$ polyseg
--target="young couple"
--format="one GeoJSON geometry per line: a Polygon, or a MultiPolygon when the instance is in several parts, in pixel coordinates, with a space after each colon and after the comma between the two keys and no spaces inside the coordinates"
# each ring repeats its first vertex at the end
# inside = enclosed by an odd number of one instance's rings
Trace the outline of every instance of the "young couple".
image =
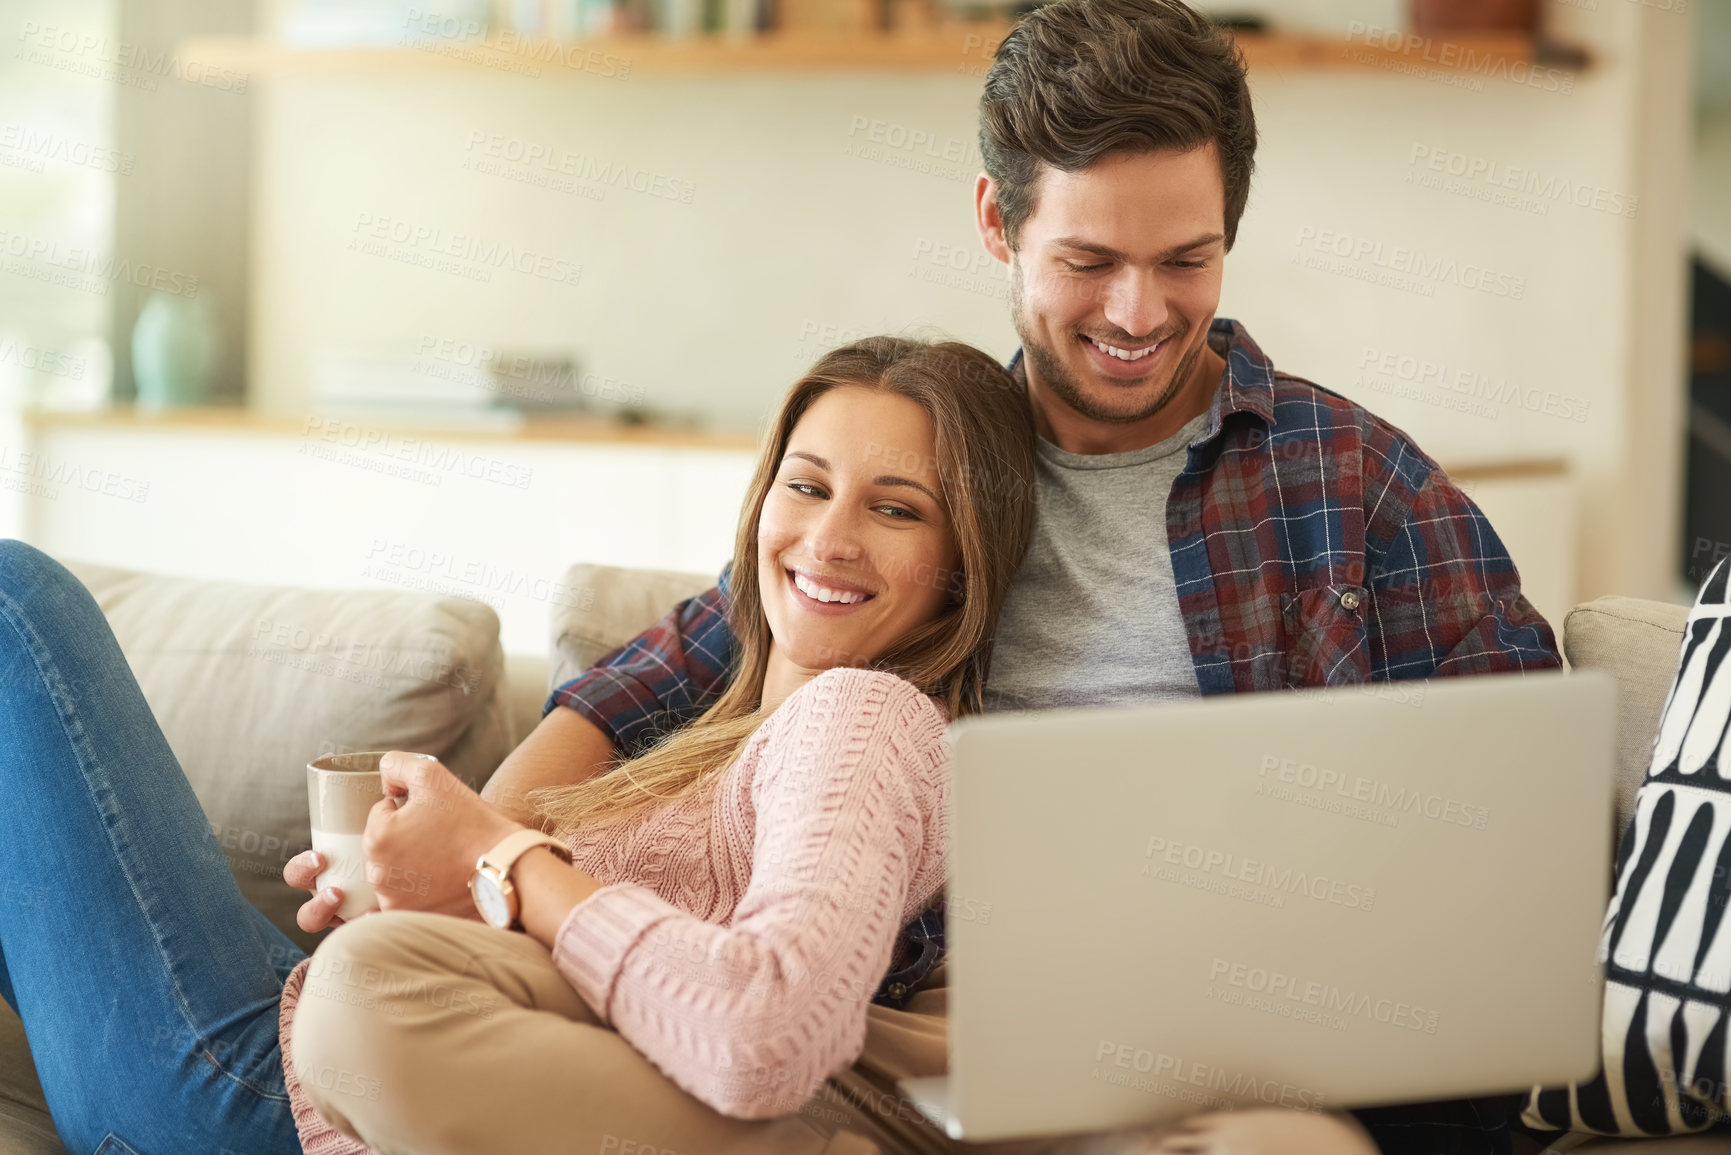
{"type": "MultiPolygon", "coordinates": [[[[1247,197],[1256,133],[1242,65],[1227,37],[1175,0],[1064,0],[1027,16],[1001,48],[985,84],[975,210],[984,246],[1007,265],[1021,350],[1007,370],[970,347],[876,337],[831,352],[793,386],[766,438],[722,583],[554,693],[538,726],[476,797],[435,760],[393,751],[365,841],[373,871],[429,884],[380,892],[383,910],[337,928],[309,960],[242,898],[95,602],[61,566],[20,542],[0,542],[0,660],[5,666],[0,878],[55,880],[54,904],[0,904],[0,992],[22,1017],[57,1129],[73,1152],[767,1152],[961,1151],[895,1094],[895,1079],[943,1070],[946,721],[983,708],[1103,703],[1560,667],[1552,631],[1520,593],[1516,569],[1482,515],[1404,434],[1338,395],[1276,371],[1238,323],[1215,319],[1224,263],[1247,197]],[[484,855],[505,881],[491,890],[497,926],[483,920],[469,886],[484,855]]],[[[1202,1115],[1165,1130],[992,1145],[1001,1152],[1506,1151],[1514,1097],[1339,1115],[1259,1111],[1202,1115]]],[[[330,926],[340,895],[324,890],[301,908],[303,929],[330,926]]],[[[288,863],[287,882],[310,891],[320,863],[311,851],[288,863]]]]}

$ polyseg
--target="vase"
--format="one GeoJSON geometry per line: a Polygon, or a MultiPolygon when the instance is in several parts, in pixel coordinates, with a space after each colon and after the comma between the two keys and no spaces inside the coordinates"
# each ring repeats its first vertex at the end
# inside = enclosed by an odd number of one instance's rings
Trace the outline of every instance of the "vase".
{"type": "Polygon", "coordinates": [[[151,296],[140,312],[132,336],[132,370],[137,392],[137,407],[146,410],[198,405],[207,401],[218,352],[218,330],[208,301],[202,296],[193,298],[157,293],[151,296]]]}

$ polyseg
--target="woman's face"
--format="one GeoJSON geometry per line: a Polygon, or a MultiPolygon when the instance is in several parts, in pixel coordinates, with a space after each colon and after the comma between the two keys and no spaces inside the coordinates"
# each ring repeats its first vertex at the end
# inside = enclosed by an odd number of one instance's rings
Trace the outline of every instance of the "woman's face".
{"type": "Polygon", "coordinates": [[[808,672],[871,661],[912,629],[936,617],[949,599],[960,555],[942,505],[932,421],[918,403],[889,391],[846,385],[829,390],[813,402],[794,427],[758,520],[758,563],[763,605],[777,652],[808,672]]]}

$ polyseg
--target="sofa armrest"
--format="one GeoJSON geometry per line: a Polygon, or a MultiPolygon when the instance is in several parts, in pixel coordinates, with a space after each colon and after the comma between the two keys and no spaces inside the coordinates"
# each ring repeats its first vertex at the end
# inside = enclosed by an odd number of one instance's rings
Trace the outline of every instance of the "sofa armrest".
{"type": "Polygon", "coordinates": [[[1618,688],[1619,712],[1614,837],[1620,837],[1633,811],[1635,795],[1646,775],[1663,708],[1676,674],[1689,607],[1622,596],[1608,596],[1575,606],[1564,618],[1562,646],[1570,668],[1606,670],[1615,677],[1618,688]]]}
{"type": "Polygon", "coordinates": [[[474,600],[391,590],[323,590],[209,581],[61,560],[90,590],[107,618],[159,725],[192,785],[244,895],[290,937],[309,949],[316,941],[293,924],[303,896],[280,878],[285,860],[311,845],[304,765],[321,753],[396,748],[433,753],[478,790],[513,746],[497,614],[474,600]]]}

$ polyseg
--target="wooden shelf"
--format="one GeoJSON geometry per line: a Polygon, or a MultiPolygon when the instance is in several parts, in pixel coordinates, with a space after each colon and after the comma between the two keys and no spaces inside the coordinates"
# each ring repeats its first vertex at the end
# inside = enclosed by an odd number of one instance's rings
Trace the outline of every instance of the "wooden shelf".
{"type": "MultiPolygon", "coordinates": [[[[366,431],[431,441],[483,441],[540,444],[585,444],[716,451],[756,451],[760,440],[745,433],[617,423],[584,418],[528,418],[512,429],[478,422],[474,425],[422,423],[380,415],[327,414],[302,417],[263,414],[241,408],[212,406],[145,412],[125,406],[92,411],[26,410],[21,414],[24,425],[33,432],[92,431],[137,435],[201,433],[234,436],[317,436],[328,427],[313,422],[344,422],[366,431]]],[[[1451,479],[1462,484],[1568,478],[1572,470],[1566,459],[1553,457],[1466,459],[1443,463],[1451,479]]]]}
{"type": "Polygon", "coordinates": [[[652,36],[625,36],[576,41],[424,38],[401,46],[298,49],[247,38],[197,38],[181,44],[181,58],[259,76],[338,74],[380,75],[463,72],[541,79],[614,80],[654,76],[853,72],[984,72],[1008,25],[981,23],[938,28],[921,34],[851,36],[816,32],[772,34],[745,39],[710,36],[676,40],[652,36]]]}
{"type": "Polygon", "coordinates": [[[1464,484],[1474,484],[1486,482],[1526,481],[1537,479],[1565,480],[1571,475],[1571,466],[1567,459],[1555,457],[1461,460],[1444,467],[1451,480],[1464,484]]]}
{"type": "MultiPolygon", "coordinates": [[[[749,39],[703,37],[679,40],[642,36],[570,41],[487,38],[465,40],[429,38],[399,46],[316,49],[290,48],[259,39],[211,37],[188,40],[179,46],[180,58],[253,76],[374,75],[463,72],[541,79],[614,80],[653,76],[866,72],[951,73],[983,77],[1006,23],[953,23],[925,31],[891,34],[775,33],[749,39]]],[[[1539,53],[1532,39],[1514,34],[1425,40],[1420,46],[1390,48],[1358,40],[1324,36],[1244,33],[1237,36],[1252,72],[1319,71],[1379,71],[1393,74],[1460,73],[1505,76],[1518,65],[1533,65],[1539,53]]]]}
{"type": "Polygon", "coordinates": [[[27,428],[40,432],[72,430],[144,434],[203,434],[293,436],[316,435],[330,427],[321,423],[345,423],[362,430],[435,441],[501,441],[531,443],[604,444],[624,446],[732,451],[757,449],[758,438],[746,434],[651,425],[634,425],[580,417],[527,417],[512,426],[499,426],[496,415],[483,415],[472,425],[425,422],[379,414],[329,413],[299,417],[265,414],[233,407],[200,407],[147,412],[125,407],[91,411],[25,410],[21,416],[27,428]]]}

